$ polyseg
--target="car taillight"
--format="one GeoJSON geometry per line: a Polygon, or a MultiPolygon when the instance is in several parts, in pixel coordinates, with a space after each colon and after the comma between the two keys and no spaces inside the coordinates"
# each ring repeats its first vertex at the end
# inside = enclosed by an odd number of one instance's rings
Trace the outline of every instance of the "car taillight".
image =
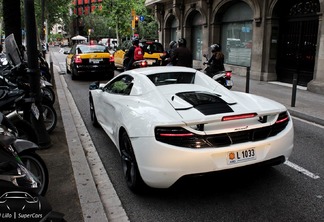
{"type": "Polygon", "coordinates": [[[155,136],[156,140],[164,143],[172,145],[181,147],[194,148],[204,148],[211,147],[211,144],[207,142],[207,140],[203,137],[205,136],[197,135],[183,128],[179,127],[157,127],[155,130],[155,136]]]}
{"type": "Polygon", "coordinates": [[[226,76],[227,78],[231,78],[232,74],[232,71],[226,71],[226,76]]]}
{"type": "Polygon", "coordinates": [[[82,60],[80,56],[76,56],[74,59],[75,64],[81,64],[82,62],[82,60]]]}
{"type": "Polygon", "coordinates": [[[287,111],[280,113],[274,125],[272,125],[272,129],[270,135],[271,136],[277,135],[279,133],[284,130],[286,126],[287,126],[290,119],[287,111]]]}
{"type": "Polygon", "coordinates": [[[276,122],[276,124],[285,123],[283,122],[288,122],[289,120],[289,116],[287,112],[284,112],[280,113],[276,122]]]}
{"type": "Polygon", "coordinates": [[[140,66],[143,67],[147,67],[147,62],[148,61],[144,60],[140,62],[140,66]]]}
{"type": "Polygon", "coordinates": [[[242,119],[252,118],[258,115],[255,113],[247,113],[249,114],[244,114],[236,115],[226,116],[222,117],[222,121],[223,121],[237,120],[242,119]]]}

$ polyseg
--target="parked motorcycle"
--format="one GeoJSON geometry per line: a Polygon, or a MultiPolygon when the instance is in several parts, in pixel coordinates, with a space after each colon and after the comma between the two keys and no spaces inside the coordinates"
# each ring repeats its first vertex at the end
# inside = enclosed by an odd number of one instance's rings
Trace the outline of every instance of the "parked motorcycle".
{"type": "Polygon", "coordinates": [[[5,39],[6,49],[6,55],[8,60],[12,67],[5,75],[0,76],[0,85],[9,87],[9,91],[3,90],[3,95],[2,102],[4,103],[0,110],[7,113],[14,111],[22,115],[23,119],[31,123],[31,118],[39,119],[39,115],[41,112],[43,117],[45,126],[48,133],[52,132],[55,129],[57,121],[57,115],[55,110],[53,106],[53,100],[45,93],[41,93],[41,103],[42,113],[35,104],[35,97],[32,93],[31,87],[27,78],[29,77],[28,73],[28,68],[22,57],[16,44],[15,40],[11,34],[5,39]],[[11,99],[16,96],[15,100],[11,99]]]}
{"type": "MultiPolygon", "coordinates": [[[[19,77],[17,85],[10,82],[2,76],[0,76],[0,90],[1,94],[0,101],[0,110],[6,114],[15,112],[20,115],[21,115],[23,119],[31,123],[30,119],[33,114],[37,120],[39,117],[39,111],[35,103],[35,98],[30,96],[30,85],[22,81],[21,83],[19,77]]],[[[45,127],[48,133],[52,132],[55,128],[57,123],[57,114],[55,109],[54,109],[52,100],[46,94],[42,94],[42,103],[43,113],[42,111],[45,127]]]]}
{"type": "MultiPolygon", "coordinates": [[[[40,195],[45,195],[48,187],[49,180],[49,176],[47,168],[45,163],[39,155],[35,151],[40,148],[34,143],[30,141],[21,139],[17,139],[17,130],[7,117],[0,113],[0,149],[2,153],[0,156],[9,156],[17,162],[17,166],[22,172],[26,173],[25,167],[32,175],[34,177],[30,180],[27,188],[33,189],[32,191],[40,195]]],[[[17,180],[15,185],[20,186],[17,180]]]]}
{"type": "MultiPolygon", "coordinates": [[[[210,66],[206,63],[205,62],[205,67],[203,70],[203,72],[225,87],[228,89],[230,89],[232,88],[234,84],[233,85],[232,75],[232,71],[230,70],[215,72],[213,72],[210,70],[210,66]]],[[[207,59],[205,60],[208,61],[207,55],[204,54],[203,56],[207,59]]]]}
{"type": "Polygon", "coordinates": [[[47,190],[48,182],[48,172],[45,164],[43,161],[34,151],[38,147],[30,141],[16,139],[16,131],[13,125],[5,116],[0,113],[0,196],[0,205],[1,219],[7,221],[15,221],[19,219],[29,221],[59,221],[64,222],[64,214],[52,210],[52,208],[44,196],[47,190]]]}

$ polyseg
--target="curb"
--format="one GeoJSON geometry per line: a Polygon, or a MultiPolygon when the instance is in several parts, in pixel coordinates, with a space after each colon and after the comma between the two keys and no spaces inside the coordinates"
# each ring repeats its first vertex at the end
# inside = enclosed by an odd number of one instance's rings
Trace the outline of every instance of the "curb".
{"type": "MultiPolygon", "coordinates": [[[[69,91],[63,75],[59,75],[59,72],[54,72],[55,84],[64,127],[72,165],[73,171],[84,219],[84,221],[100,221],[120,222],[129,221],[129,220],[118,196],[114,189],[93,143],[71,94],[69,91]]],[[[56,66],[56,70],[60,69],[56,66]]]]}

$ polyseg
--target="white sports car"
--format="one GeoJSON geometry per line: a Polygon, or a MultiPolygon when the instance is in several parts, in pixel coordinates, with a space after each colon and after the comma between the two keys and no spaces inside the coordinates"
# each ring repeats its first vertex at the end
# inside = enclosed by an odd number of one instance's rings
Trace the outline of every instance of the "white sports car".
{"type": "Polygon", "coordinates": [[[123,72],[105,84],[91,83],[89,95],[91,119],[94,125],[101,126],[116,146],[121,155],[125,179],[130,189],[136,192],[142,190],[146,185],[157,188],[167,188],[174,184],[178,179],[186,175],[197,174],[234,168],[260,163],[280,164],[287,160],[293,150],[293,125],[290,115],[284,106],[274,101],[258,96],[240,92],[230,91],[203,73],[191,68],[177,67],[157,67],[141,68],[123,72]]]}

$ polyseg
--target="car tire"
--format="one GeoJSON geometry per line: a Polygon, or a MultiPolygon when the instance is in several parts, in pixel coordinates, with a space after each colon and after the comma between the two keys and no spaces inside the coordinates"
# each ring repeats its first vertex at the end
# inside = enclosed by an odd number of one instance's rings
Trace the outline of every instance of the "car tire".
{"type": "Polygon", "coordinates": [[[72,68],[71,77],[72,80],[76,80],[77,78],[77,72],[76,68],[72,68]]]}
{"type": "Polygon", "coordinates": [[[72,72],[68,69],[68,64],[66,62],[66,73],[69,74],[72,72]]]}
{"type": "Polygon", "coordinates": [[[146,185],[143,180],[140,174],[135,156],[131,141],[128,135],[124,130],[121,135],[120,146],[121,157],[123,172],[127,185],[131,191],[135,193],[139,193],[143,192],[146,185]]]}
{"type": "Polygon", "coordinates": [[[99,122],[98,124],[97,118],[95,112],[95,110],[92,97],[90,94],[89,98],[90,112],[91,121],[94,127],[99,127],[99,122]]]}

